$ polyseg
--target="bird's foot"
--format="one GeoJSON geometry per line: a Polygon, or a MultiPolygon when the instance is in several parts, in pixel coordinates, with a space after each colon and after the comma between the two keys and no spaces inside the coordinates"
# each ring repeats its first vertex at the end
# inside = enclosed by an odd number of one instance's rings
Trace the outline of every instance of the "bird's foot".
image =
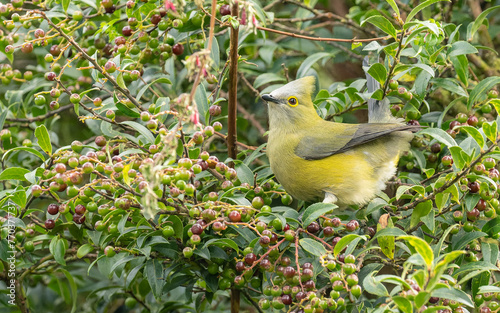
{"type": "Polygon", "coordinates": [[[325,199],[324,197],[323,203],[327,203],[332,204],[336,203],[338,199],[337,198],[334,194],[327,192],[325,194],[325,199]]]}

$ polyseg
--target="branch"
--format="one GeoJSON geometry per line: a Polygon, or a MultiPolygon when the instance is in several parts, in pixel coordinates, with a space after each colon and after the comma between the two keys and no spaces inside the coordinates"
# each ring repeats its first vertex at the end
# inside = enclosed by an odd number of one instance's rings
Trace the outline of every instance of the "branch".
{"type": "MultiPolygon", "coordinates": [[[[227,140],[228,156],[233,159],[236,159],[237,155],[237,148],[236,144],[237,138],[237,130],[236,126],[237,118],[237,82],[238,52],[238,28],[231,27],[230,38],[230,53],[229,79],[228,94],[228,133],[227,140]]],[[[232,7],[232,15],[238,18],[238,4],[236,1],[232,7]]]]}
{"type": "Polygon", "coordinates": [[[300,35],[293,33],[276,30],[270,28],[259,26],[257,26],[257,29],[269,32],[277,33],[279,34],[297,38],[310,40],[314,41],[329,42],[347,42],[351,43],[360,42],[368,42],[386,40],[387,40],[393,37],[390,36],[380,37],[371,38],[367,39],[358,39],[354,38],[350,39],[332,38],[319,37],[315,37],[300,35]]]}
{"type": "Polygon", "coordinates": [[[38,116],[30,118],[7,118],[6,120],[11,122],[28,123],[44,120],[49,117],[69,109],[73,107],[73,104],[69,104],[64,106],[63,106],[56,110],[52,111],[49,112],[43,115],[38,116]]]}

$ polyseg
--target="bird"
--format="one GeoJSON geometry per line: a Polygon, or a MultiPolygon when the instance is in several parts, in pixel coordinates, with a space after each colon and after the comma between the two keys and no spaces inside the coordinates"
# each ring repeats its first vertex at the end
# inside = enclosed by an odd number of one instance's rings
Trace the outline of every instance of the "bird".
{"type": "MultiPolygon", "coordinates": [[[[262,94],[261,98],[268,104],[269,133],[266,151],[272,172],[288,194],[297,199],[312,202],[332,203],[340,207],[355,205],[361,206],[372,200],[377,193],[385,189],[386,182],[395,175],[399,156],[410,148],[410,142],[416,127],[404,124],[402,120],[391,115],[388,98],[382,100],[368,99],[368,123],[350,124],[327,121],[319,116],[311,99],[315,89],[315,77],[308,76],[293,81],[267,94],[262,94]]],[[[367,91],[372,92],[380,88],[380,84],[367,73],[367,91]]],[[[366,58],[363,65],[367,65],[366,58]]]]}

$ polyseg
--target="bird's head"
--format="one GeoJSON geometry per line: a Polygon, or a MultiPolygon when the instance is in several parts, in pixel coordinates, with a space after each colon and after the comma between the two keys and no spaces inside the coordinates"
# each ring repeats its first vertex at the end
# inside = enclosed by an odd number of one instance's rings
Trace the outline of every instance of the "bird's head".
{"type": "Polygon", "coordinates": [[[292,125],[296,125],[300,127],[301,122],[308,121],[319,117],[317,114],[312,101],[312,94],[315,88],[315,78],[312,76],[308,76],[291,82],[273,91],[269,94],[263,94],[261,98],[269,104],[269,118],[270,128],[279,127],[289,127],[292,125]]]}

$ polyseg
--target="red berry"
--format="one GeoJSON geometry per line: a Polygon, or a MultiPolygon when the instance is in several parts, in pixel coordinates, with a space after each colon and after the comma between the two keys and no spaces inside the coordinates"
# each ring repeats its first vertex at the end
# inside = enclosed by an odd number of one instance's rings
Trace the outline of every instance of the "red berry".
{"type": "Polygon", "coordinates": [[[478,123],[479,122],[477,117],[473,115],[471,116],[467,119],[467,124],[471,126],[476,126],[478,123]]]}
{"type": "Polygon", "coordinates": [[[161,20],[161,15],[157,14],[155,14],[151,16],[150,20],[152,24],[157,25],[161,20]]]}
{"type": "Polygon", "coordinates": [[[225,4],[221,6],[219,11],[222,16],[223,16],[231,14],[231,10],[229,5],[227,4],[225,4]]]}
{"type": "Polygon", "coordinates": [[[59,56],[59,55],[61,51],[59,46],[57,45],[53,45],[49,50],[50,54],[54,56],[55,57],[59,56]]]}
{"type": "Polygon", "coordinates": [[[191,232],[196,235],[201,235],[199,234],[203,233],[203,226],[202,226],[199,224],[194,224],[191,228],[191,232]]]}
{"type": "Polygon", "coordinates": [[[467,212],[467,219],[471,221],[475,221],[479,217],[480,213],[478,209],[475,208],[473,209],[469,212],[467,212]]]}
{"type": "Polygon", "coordinates": [[[231,211],[228,216],[231,221],[234,222],[240,222],[241,220],[241,214],[237,211],[231,211]]]}
{"type": "Polygon", "coordinates": [[[253,253],[248,253],[244,258],[246,264],[250,265],[254,265],[253,264],[256,260],[256,255],[253,253]]]}
{"type": "Polygon", "coordinates": [[[176,45],[175,43],[173,47],[172,48],[172,53],[176,55],[181,55],[184,51],[184,46],[182,44],[178,43],[176,45]]]}
{"type": "Polygon", "coordinates": [[[49,219],[45,221],[45,228],[48,229],[53,229],[55,227],[55,223],[54,220],[50,219],[49,219]]]}
{"type": "Polygon", "coordinates": [[[53,72],[47,72],[45,76],[47,80],[52,81],[54,81],[56,78],[56,74],[53,72]]]}
{"type": "Polygon", "coordinates": [[[307,230],[308,232],[313,234],[319,231],[320,227],[318,223],[317,222],[313,222],[307,226],[307,230]]]}
{"type": "Polygon", "coordinates": [[[477,182],[472,182],[468,184],[469,189],[471,193],[475,193],[479,192],[480,188],[480,184],[476,181],[477,182]]]}
{"type": "Polygon", "coordinates": [[[55,215],[59,213],[59,206],[58,204],[52,203],[53,204],[49,204],[49,206],[47,208],[47,212],[52,215],[55,215]]]}
{"type": "Polygon", "coordinates": [[[75,213],[81,215],[83,215],[84,214],[86,210],[85,206],[81,205],[83,204],[79,204],[75,206],[75,213]]]}
{"type": "Polygon", "coordinates": [[[21,51],[24,53],[31,53],[33,50],[33,44],[31,43],[24,43],[21,48],[21,51]]]}
{"type": "Polygon", "coordinates": [[[122,28],[122,33],[123,35],[128,37],[132,35],[132,29],[131,27],[127,25],[122,28]]]}
{"type": "Polygon", "coordinates": [[[77,214],[73,215],[73,221],[77,224],[83,224],[85,221],[86,217],[83,215],[82,215],[77,214]]]}

